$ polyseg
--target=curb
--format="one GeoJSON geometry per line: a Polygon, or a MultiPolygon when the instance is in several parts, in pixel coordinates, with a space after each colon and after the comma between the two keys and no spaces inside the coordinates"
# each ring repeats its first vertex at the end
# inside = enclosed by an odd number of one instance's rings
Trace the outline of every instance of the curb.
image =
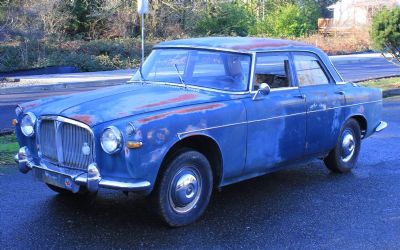
{"type": "Polygon", "coordinates": [[[86,82],[70,83],[64,83],[37,85],[22,86],[16,87],[5,88],[0,90],[0,95],[26,93],[41,91],[46,90],[58,90],[72,88],[77,88],[100,87],[104,87],[109,86],[120,85],[125,83],[131,78],[124,78],[122,79],[106,80],[86,82]]]}
{"type": "Polygon", "coordinates": [[[391,97],[395,96],[400,95],[400,88],[396,88],[398,89],[391,89],[383,90],[382,93],[383,98],[391,97]]]}
{"type": "Polygon", "coordinates": [[[15,129],[14,128],[10,129],[12,128],[8,129],[4,129],[0,130],[0,136],[10,135],[14,133],[15,129]]]}

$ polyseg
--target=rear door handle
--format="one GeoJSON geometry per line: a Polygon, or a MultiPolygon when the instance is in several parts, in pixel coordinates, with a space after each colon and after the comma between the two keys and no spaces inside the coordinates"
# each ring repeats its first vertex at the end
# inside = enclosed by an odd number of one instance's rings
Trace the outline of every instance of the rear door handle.
{"type": "Polygon", "coordinates": [[[343,91],[338,91],[336,92],[334,92],[336,93],[334,94],[345,95],[345,92],[343,91]]]}

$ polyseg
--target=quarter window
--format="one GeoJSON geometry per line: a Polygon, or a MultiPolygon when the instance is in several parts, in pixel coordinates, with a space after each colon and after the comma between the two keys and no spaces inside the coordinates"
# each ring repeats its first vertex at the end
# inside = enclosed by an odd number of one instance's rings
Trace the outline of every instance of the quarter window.
{"type": "Polygon", "coordinates": [[[294,55],[294,61],[296,69],[296,73],[299,85],[300,86],[306,86],[315,85],[328,84],[330,83],[329,79],[321,66],[320,61],[316,57],[308,55],[294,55]]]}
{"type": "Polygon", "coordinates": [[[265,83],[269,84],[270,88],[281,88],[290,86],[289,61],[289,57],[286,55],[282,55],[270,54],[266,53],[264,54],[258,54],[256,62],[255,71],[254,90],[258,90],[261,83],[265,83]]]}

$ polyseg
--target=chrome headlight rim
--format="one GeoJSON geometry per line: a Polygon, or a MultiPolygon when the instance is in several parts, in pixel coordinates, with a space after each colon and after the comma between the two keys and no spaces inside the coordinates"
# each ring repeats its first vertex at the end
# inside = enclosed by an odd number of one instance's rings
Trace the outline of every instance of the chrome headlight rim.
{"type": "Polygon", "coordinates": [[[23,112],[23,110],[18,104],[15,109],[15,113],[18,118],[23,112]]]}
{"type": "Polygon", "coordinates": [[[121,150],[122,146],[122,141],[123,139],[121,131],[116,127],[114,126],[107,126],[103,131],[100,138],[101,148],[102,146],[103,151],[109,154],[113,154],[116,153],[121,150]],[[111,131],[114,135],[116,139],[116,147],[111,150],[108,149],[103,141],[103,137],[107,131],[111,131]]]}
{"type": "Polygon", "coordinates": [[[31,112],[26,112],[28,113],[24,114],[21,120],[20,128],[22,133],[26,136],[28,137],[32,137],[35,133],[35,127],[37,119],[35,115],[31,112]],[[23,128],[26,126],[31,126],[32,128],[30,133],[27,132],[26,129],[23,128]],[[31,122],[30,124],[25,124],[26,122],[26,117],[30,117],[29,118],[31,122]]]}

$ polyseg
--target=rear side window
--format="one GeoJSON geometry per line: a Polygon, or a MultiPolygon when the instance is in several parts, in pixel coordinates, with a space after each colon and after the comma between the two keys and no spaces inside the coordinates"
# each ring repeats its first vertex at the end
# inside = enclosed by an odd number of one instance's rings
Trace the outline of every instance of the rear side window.
{"type": "Polygon", "coordinates": [[[330,82],[328,77],[323,68],[319,59],[314,56],[310,55],[294,55],[294,62],[296,69],[296,73],[299,85],[300,86],[309,86],[316,85],[329,84],[330,82]]]}
{"type": "Polygon", "coordinates": [[[289,57],[283,53],[282,55],[278,54],[262,53],[264,54],[258,54],[256,62],[255,71],[254,90],[258,90],[261,83],[265,83],[269,84],[270,88],[282,88],[289,87],[291,83],[290,84],[289,69],[289,57]]]}

